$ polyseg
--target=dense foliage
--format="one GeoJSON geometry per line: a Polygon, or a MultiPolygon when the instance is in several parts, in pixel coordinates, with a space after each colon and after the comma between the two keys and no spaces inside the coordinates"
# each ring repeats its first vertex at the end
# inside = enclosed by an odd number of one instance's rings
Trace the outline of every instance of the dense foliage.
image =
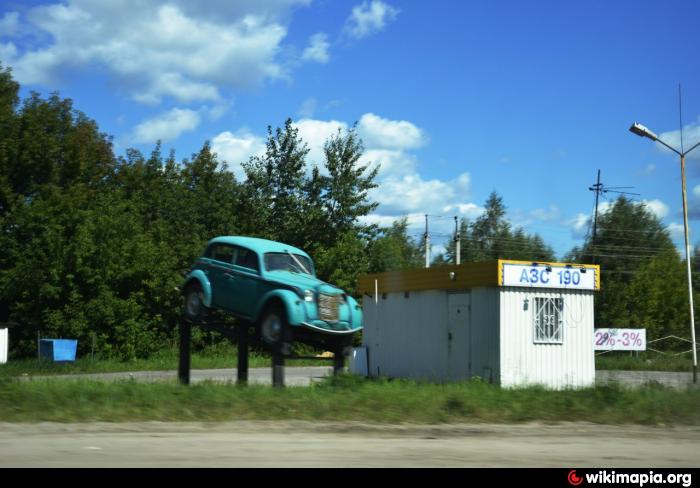
{"type": "MultiPolygon", "coordinates": [[[[8,69],[0,68],[0,308],[0,321],[10,320],[21,324],[13,333],[12,354],[19,357],[35,354],[37,336],[78,338],[80,356],[95,348],[96,355],[125,359],[145,357],[176,342],[175,332],[182,301],[180,290],[183,276],[208,239],[218,235],[252,235],[282,241],[304,248],[314,257],[319,276],[353,293],[361,273],[420,267],[424,264],[422,244],[410,237],[405,217],[384,228],[365,223],[378,204],[368,196],[375,187],[378,168],[360,164],[364,146],[354,128],[336,133],[326,141],[321,166],[310,166],[307,147],[289,118],[280,128],[268,127],[266,153],[243,164],[246,178],[240,182],[205,142],[198,152],[179,162],[173,152],[163,156],[159,142],[148,156],[132,148],[116,156],[110,136],[99,131],[97,124],[56,93],[45,99],[34,93],[20,103],[18,86],[8,69]]],[[[572,251],[571,259],[602,264],[604,285],[597,305],[597,324],[644,326],[654,334],[682,333],[687,319],[683,266],[665,229],[645,207],[621,199],[601,219],[597,240],[572,251]]],[[[493,192],[485,204],[485,212],[472,222],[460,221],[462,263],[497,259],[554,260],[553,251],[540,237],[510,226],[501,196],[493,192]]],[[[455,248],[452,241],[433,264],[454,262],[455,248]]],[[[211,336],[201,335],[195,338],[200,343],[211,336]]]]}
{"type": "MultiPolygon", "coordinates": [[[[485,204],[485,212],[472,222],[462,219],[458,229],[460,240],[460,262],[479,262],[500,259],[530,260],[539,261],[555,261],[554,251],[543,240],[539,235],[529,235],[520,227],[513,229],[511,225],[506,219],[506,208],[501,197],[494,191],[490,195],[485,204]]],[[[454,264],[456,255],[456,238],[458,234],[454,233],[447,246],[444,261],[454,264]]]]}
{"type": "Polygon", "coordinates": [[[573,249],[567,259],[575,262],[600,264],[603,285],[596,298],[596,324],[605,324],[610,327],[629,327],[646,328],[648,337],[653,339],[670,335],[689,337],[689,312],[685,263],[676,250],[668,231],[661,222],[645,205],[620,196],[607,211],[599,215],[595,234],[589,236],[582,247],[573,249]]]}

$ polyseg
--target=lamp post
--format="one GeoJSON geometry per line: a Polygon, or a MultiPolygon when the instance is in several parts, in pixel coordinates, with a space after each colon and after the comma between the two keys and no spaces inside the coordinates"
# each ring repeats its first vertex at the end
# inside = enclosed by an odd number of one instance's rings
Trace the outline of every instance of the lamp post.
{"type": "Polygon", "coordinates": [[[693,382],[697,384],[697,355],[694,314],[690,257],[690,249],[688,229],[688,220],[686,194],[685,156],[694,149],[700,146],[700,141],[685,152],[680,152],[663,141],[653,132],[646,127],[636,122],[628,130],[639,136],[648,138],[665,146],[680,156],[681,166],[682,190],[684,221],[685,243],[688,289],[690,313],[691,329],[691,334],[693,357],[693,382]]]}

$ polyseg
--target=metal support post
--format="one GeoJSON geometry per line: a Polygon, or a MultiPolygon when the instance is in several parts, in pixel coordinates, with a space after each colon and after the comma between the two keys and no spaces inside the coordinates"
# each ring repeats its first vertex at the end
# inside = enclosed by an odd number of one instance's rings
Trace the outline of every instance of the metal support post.
{"type": "Polygon", "coordinates": [[[179,363],[178,374],[179,380],[182,384],[189,385],[190,383],[190,352],[191,330],[191,323],[183,318],[180,320],[179,329],[180,334],[179,355],[179,363]]]}
{"type": "Polygon", "coordinates": [[[242,385],[246,385],[248,382],[248,359],[249,354],[248,337],[248,323],[238,325],[238,340],[237,379],[237,384],[242,385]]]}
{"type": "Polygon", "coordinates": [[[333,365],[333,375],[336,376],[340,374],[344,371],[345,363],[345,357],[342,348],[341,350],[334,352],[333,365]]]}
{"type": "Polygon", "coordinates": [[[281,388],[284,387],[284,357],[280,351],[274,351],[272,357],[272,379],[273,387],[281,388]]]}

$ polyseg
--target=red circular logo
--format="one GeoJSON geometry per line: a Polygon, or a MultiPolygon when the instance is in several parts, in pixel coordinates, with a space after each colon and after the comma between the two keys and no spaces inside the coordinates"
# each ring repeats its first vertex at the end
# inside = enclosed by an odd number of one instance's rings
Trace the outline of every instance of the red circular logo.
{"type": "Polygon", "coordinates": [[[577,470],[571,470],[568,475],[567,479],[570,484],[576,486],[580,485],[583,481],[582,477],[577,476],[576,471],[577,470]]]}

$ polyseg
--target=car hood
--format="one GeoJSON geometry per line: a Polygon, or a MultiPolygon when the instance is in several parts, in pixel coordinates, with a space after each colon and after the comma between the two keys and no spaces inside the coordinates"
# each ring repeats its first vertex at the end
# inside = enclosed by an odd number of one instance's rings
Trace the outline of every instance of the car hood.
{"type": "Polygon", "coordinates": [[[343,293],[343,290],[325,282],[315,277],[305,274],[279,270],[268,272],[269,278],[279,282],[300,288],[303,290],[308,289],[329,294],[336,294],[343,293]]]}

